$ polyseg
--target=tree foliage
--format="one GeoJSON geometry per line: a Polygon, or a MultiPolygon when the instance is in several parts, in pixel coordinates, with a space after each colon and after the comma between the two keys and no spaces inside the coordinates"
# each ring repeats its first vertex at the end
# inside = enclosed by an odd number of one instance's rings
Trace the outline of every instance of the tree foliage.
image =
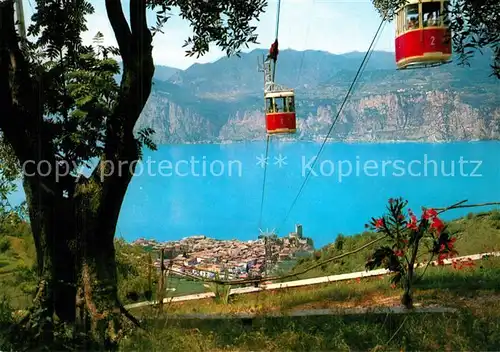
{"type": "Polygon", "coordinates": [[[240,53],[240,49],[244,44],[247,48],[249,43],[257,43],[256,27],[251,25],[251,21],[258,18],[268,4],[265,0],[242,1],[238,0],[217,1],[195,0],[147,0],[148,7],[156,11],[157,23],[152,28],[152,33],[161,32],[163,25],[174,15],[170,12],[175,8],[180,13],[180,17],[188,21],[193,31],[193,35],[187,38],[183,46],[188,48],[186,52],[187,56],[193,56],[200,57],[209,51],[210,44],[214,43],[225,51],[228,56],[240,53]]]}
{"type": "Polygon", "coordinates": [[[3,139],[0,133],[0,176],[3,180],[8,181],[12,181],[20,176],[20,166],[10,145],[3,139]]]}
{"type": "MultiPolygon", "coordinates": [[[[454,53],[457,55],[458,62],[462,64],[468,64],[470,59],[474,54],[476,50],[482,51],[485,48],[490,48],[493,52],[492,62],[491,67],[495,76],[500,79],[500,1],[496,0],[456,0],[450,2],[446,18],[446,22],[450,29],[452,34],[452,41],[454,53]]],[[[387,16],[388,21],[393,19],[398,9],[402,6],[407,3],[407,0],[372,0],[373,4],[379,12],[381,16],[387,16]]]]}
{"type": "Polygon", "coordinates": [[[29,42],[25,47],[25,56],[28,61],[32,77],[38,81],[40,86],[43,106],[44,124],[49,134],[47,140],[51,153],[55,158],[62,173],[76,176],[76,171],[83,166],[90,167],[90,161],[104,153],[107,119],[111,117],[118,101],[120,87],[113,77],[120,72],[119,64],[107,55],[120,53],[117,48],[100,46],[102,35],[99,31],[94,38],[94,45],[84,45],[81,38],[81,33],[88,30],[85,18],[95,12],[89,1],[70,1],[62,7],[59,1],[37,1],[37,10],[32,18],[33,23],[28,29],[28,34],[38,39],[34,42],[29,42]]]}
{"type": "Polygon", "coordinates": [[[10,145],[3,140],[0,133],[0,234],[2,231],[2,227],[5,222],[13,222],[17,224],[19,221],[26,220],[27,216],[26,209],[26,203],[24,202],[14,207],[10,202],[8,196],[18,190],[16,182],[21,175],[21,169],[18,161],[16,158],[10,145]]]}

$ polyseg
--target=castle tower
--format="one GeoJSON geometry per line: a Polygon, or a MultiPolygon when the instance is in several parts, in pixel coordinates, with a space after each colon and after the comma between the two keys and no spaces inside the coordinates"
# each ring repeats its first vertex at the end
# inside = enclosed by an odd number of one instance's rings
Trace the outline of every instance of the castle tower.
{"type": "Polygon", "coordinates": [[[302,238],[303,236],[303,232],[302,225],[300,224],[296,224],[296,229],[295,231],[298,238],[302,238]]]}

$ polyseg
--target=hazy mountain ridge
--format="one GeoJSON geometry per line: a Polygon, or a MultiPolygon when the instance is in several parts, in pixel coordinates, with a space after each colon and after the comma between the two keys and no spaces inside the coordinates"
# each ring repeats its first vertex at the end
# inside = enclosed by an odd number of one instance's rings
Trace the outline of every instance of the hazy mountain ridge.
{"type": "MultiPolygon", "coordinates": [[[[435,68],[401,71],[395,70],[394,53],[374,51],[331,135],[335,139],[373,141],[386,139],[395,140],[443,141],[458,140],[495,139],[500,137],[500,81],[490,76],[490,55],[476,56],[469,67],[461,67],[454,63],[435,68]]],[[[148,126],[156,130],[155,140],[159,143],[191,143],[257,140],[265,138],[265,122],[263,112],[263,73],[257,71],[257,58],[261,57],[267,50],[255,50],[240,57],[222,58],[210,64],[196,64],[185,70],[171,70],[168,80],[161,80],[156,73],[152,94],[138,123],[137,128],[148,126]]],[[[291,50],[283,50],[280,55],[277,67],[277,82],[295,89],[298,121],[298,132],[293,138],[312,140],[324,137],[328,131],[363,58],[364,53],[353,53],[338,55],[317,51],[300,52],[291,50]]]]}

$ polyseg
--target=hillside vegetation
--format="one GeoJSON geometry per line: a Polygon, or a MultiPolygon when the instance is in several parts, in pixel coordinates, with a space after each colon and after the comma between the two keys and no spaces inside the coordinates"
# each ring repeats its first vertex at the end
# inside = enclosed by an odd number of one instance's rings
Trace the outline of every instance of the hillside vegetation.
{"type": "MultiPolygon", "coordinates": [[[[456,249],[460,256],[480,253],[500,251],[500,212],[495,210],[490,212],[470,213],[465,217],[457,219],[448,223],[449,231],[457,235],[456,249]]],[[[315,252],[312,256],[299,259],[297,264],[292,270],[292,272],[298,273],[316,264],[327,260],[331,258],[356,249],[378,238],[380,235],[370,232],[366,232],[352,236],[347,236],[339,235],[334,242],[315,252]]],[[[361,251],[337,261],[333,261],[296,277],[299,279],[353,272],[365,270],[365,264],[368,258],[373,253],[373,248],[367,248],[361,251]]],[[[422,256],[422,260],[429,259],[424,256],[427,249],[421,247],[422,256]]],[[[383,241],[377,245],[386,244],[389,241],[383,241]]]]}
{"type": "MultiPolygon", "coordinates": [[[[4,289],[2,293],[7,295],[16,308],[25,308],[30,295],[34,293],[36,278],[35,248],[28,223],[14,222],[0,227],[0,283],[4,289]]],[[[151,249],[130,245],[123,239],[117,239],[115,243],[118,266],[120,296],[126,304],[155,298],[159,275],[155,267],[149,272],[150,263],[159,257],[159,253],[151,251],[151,249]]],[[[451,221],[447,224],[451,232],[458,236],[456,247],[460,256],[487,252],[500,251],[500,211],[494,210],[489,212],[471,213],[467,216],[451,221]]],[[[303,256],[296,261],[296,265],[282,274],[299,273],[339,255],[352,251],[378,238],[378,234],[371,232],[365,232],[351,236],[339,235],[334,242],[316,251],[311,256],[303,256]]],[[[283,281],[296,280],[365,270],[365,264],[374,247],[369,247],[352,255],[325,264],[301,274],[295,275],[283,281]]],[[[210,291],[203,283],[171,277],[168,286],[175,289],[175,296],[210,291]]],[[[424,248],[422,248],[422,259],[427,259],[424,248]]],[[[381,241],[378,245],[388,242],[381,241]]]]}
{"type": "MultiPolygon", "coordinates": [[[[458,270],[448,267],[430,267],[421,281],[416,286],[415,301],[424,305],[444,305],[459,309],[459,313],[417,314],[406,316],[373,314],[299,318],[267,318],[259,316],[272,312],[288,312],[320,308],[336,309],[398,305],[400,293],[390,287],[390,277],[379,277],[235,296],[230,296],[229,300],[211,299],[166,304],[160,312],[155,306],[131,310],[146,329],[133,332],[131,337],[122,342],[123,350],[230,350],[259,350],[274,351],[281,350],[389,350],[498,350],[500,346],[500,298],[497,284],[500,279],[500,260],[496,258],[479,260],[473,268],[458,270]],[[194,313],[215,314],[239,312],[257,313],[258,317],[251,322],[243,320],[200,320],[194,319],[176,320],[175,316],[194,313]]],[[[1,227],[0,237],[1,249],[0,285],[10,307],[17,309],[27,309],[33,293],[35,281],[34,248],[27,225],[21,222],[1,227]]],[[[155,298],[158,276],[153,270],[149,276],[149,256],[154,259],[156,254],[118,238],[116,244],[121,298],[127,303],[155,298]]],[[[446,223],[450,230],[458,236],[456,247],[460,255],[500,250],[500,212],[496,210],[472,214],[446,223]]],[[[352,236],[338,236],[335,242],[315,252],[312,256],[300,259],[292,271],[299,272],[339,254],[353,250],[376,238],[377,234],[367,232],[352,236]]],[[[290,280],[363,270],[370,248],[338,261],[334,261],[290,280]]],[[[177,295],[214,289],[194,282],[171,278],[168,286],[178,288],[177,295]]]]}
{"type": "MultiPolygon", "coordinates": [[[[371,313],[300,317],[270,317],[265,315],[277,313],[290,314],[312,309],[332,309],[390,307],[399,305],[401,292],[390,285],[391,276],[384,276],[233,296],[226,300],[209,299],[166,304],[161,312],[158,308],[148,307],[134,310],[148,328],[144,331],[138,331],[133,338],[123,343],[123,350],[133,349],[160,350],[168,348],[172,350],[249,351],[330,350],[341,351],[360,350],[379,351],[410,350],[471,351],[497,351],[500,347],[500,295],[498,283],[500,279],[500,258],[486,258],[476,262],[474,266],[461,268],[430,266],[415,287],[415,302],[425,307],[442,306],[458,309],[455,313],[416,313],[404,315],[371,313]],[[230,315],[241,312],[257,314],[255,319],[229,319],[230,315]],[[197,317],[175,319],[192,313],[207,314],[206,320],[201,320],[197,317]],[[229,314],[228,318],[213,320],[207,318],[215,314],[229,314]]],[[[481,252],[499,251],[500,240],[500,211],[489,211],[470,215],[447,223],[450,231],[458,236],[456,247],[460,256],[481,252]]],[[[350,237],[338,238],[336,242],[324,248],[308,259],[302,259],[293,270],[299,272],[344,251],[353,250],[375,238],[375,234],[369,232],[350,237]]],[[[368,249],[337,262],[333,262],[299,277],[311,277],[363,269],[369,252],[368,249]]],[[[422,274],[424,269],[418,269],[417,274],[422,274]]]]}
{"type": "Polygon", "coordinates": [[[22,221],[17,216],[0,216],[0,285],[2,288],[0,295],[3,295],[12,307],[19,309],[24,308],[30,305],[31,299],[30,295],[34,292],[36,283],[36,274],[35,270],[36,253],[33,238],[28,224],[22,221]]]}

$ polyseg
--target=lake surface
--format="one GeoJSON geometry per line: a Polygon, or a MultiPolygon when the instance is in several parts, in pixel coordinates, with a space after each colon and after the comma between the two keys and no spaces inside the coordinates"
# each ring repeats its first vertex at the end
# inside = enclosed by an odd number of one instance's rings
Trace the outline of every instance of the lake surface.
{"type": "MultiPolygon", "coordinates": [[[[302,224],[304,235],[313,238],[316,249],[333,241],[338,234],[350,235],[363,231],[365,222],[384,213],[388,198],[401,196],[409,201],[409,207],[419,213],[421,206],[444,207],[465,199],[472,203],[500,201],[500,142],[474,142],[429,144],[415,143],[354,144],[342,143],[326,144],[313,169],[312,164],[321,147],[320,143],[280,142],[275,139],[270,143],[262,218],[259,224],[264,171],[257,159],[265,153],[265,142],[215,145],[178,145],[160,146],[157,152],[146,151],[142,163],[138,165],[124,202],[117,229],[117,235],[129,240],[144,237],[165,241],[200,234],[215,238],[249,240],[257,238],[260,229],[277,229],[280,235],[285,235],[294,230],[295,224],[302,224]],[[309,171],[311,173],[293,207],[291,207],[309,171]]],[[[443,219],[452,219],[467,214],[472,209],[458,209],[443,214],[443,219]]]]}

